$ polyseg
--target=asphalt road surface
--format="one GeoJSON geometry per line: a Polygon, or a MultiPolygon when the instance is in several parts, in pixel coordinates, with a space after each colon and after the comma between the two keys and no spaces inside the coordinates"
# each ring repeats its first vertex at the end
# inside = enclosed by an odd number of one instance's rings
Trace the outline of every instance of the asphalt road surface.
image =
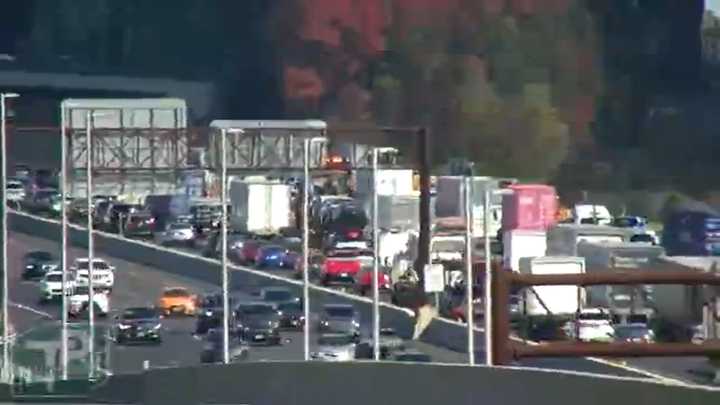
{"type": "MultiPolygon", "coordinates": [[[[159,346],[113,346],[111,357],[111,368],[115,374],[140,372],[146,360],[151,367],[167,367],[195,365],[199,363],[202,339],[193,335],[195,321],[191,318],[171,318],[163,321],[165,331],[163,343],[159,346]]],[[[60,311],[57,305],[40,305],[39,300],[39,290],[36,282],[21,281],[21,258],[29,250],[45,250],[59,254],[59,242],[45,240],[18,233],[10,232],[9,253],[10,319],[19,334],[42,323],[60,320],[60,311]]],[[[165,272],[161,270],[97,254],[105,258],[117,268],[115,286],[111,298],[111,310],[116,312],[130,306],[153,305],[164,287],[183,286],[197,293],[217,291],[218,286],[165,272]]],[[[707,376],[687,371],[705,364],[704,359],[638,359],[630,361],[628,365],[649,370],[661,375],[686,381],[707,383],[707,376]]],[[[643,377],[648,375],[605,364],[581,359],[534,359],[523,361],[520,365],[597,373],[620,376],[643,377]]],[[[251,347],[250,360],[303,360],[303,337],[301,332],[283,332],[284,344],[276,347],[251,347]]],[[[412,341],[410,345],[430,355],[435,362],[450,363],[466,363],[466,354],[412,341]]],[[[242,299],[253,300],[252,292],[263,286],[239,285],[232,276],[230,280],[232,293],[242,299]]],[[[364,311],[361,322],[364,334],[368,337],[372,314],[364,311]]],[[[73,248],[70,252],[70,258],[86,256],[86,250],[73,248]]],[[[311,305],[312,321],[323,302],[312,301],[311,305]]],[[[485,354],[479,350],[476,354],[476,363],[483,364],[485,354]]],[[[311,340],[318,337],[311,328],[311,340]]],[[[480,340],[475,342],[480,348],[484,342],[480,340]]]]}

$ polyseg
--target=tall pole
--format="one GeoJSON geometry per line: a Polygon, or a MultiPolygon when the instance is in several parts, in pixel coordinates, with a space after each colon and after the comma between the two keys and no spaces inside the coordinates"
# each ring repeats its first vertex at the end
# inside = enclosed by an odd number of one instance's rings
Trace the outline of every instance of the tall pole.
{"type": "Polygon", "coordinates": [[[227,179],[226,144],[227,130],[222,128],[221,133],[221,200],[223,217],[221,223],[221,252],[222,274],[223,304],[223,363],[228,365],[230,360],[229,351],[229,316],[230,318],[227,258],[227,179]]]}
{"type": "Polygon", "coordinates": [[[483,195],[484,236],[485,272],[485,283],[484,287],[485,299],[484,311],[485,331],[485,343],[486,365],[494,365],[494,357],[492,341],[493,310],[492,291],[492,270],[490,245],[489,224],[490,217],[489,213],[490,207],[490,191],[486,185],[483,195]]]}
{"type": "MultiPolygon", "coordinates": [[[[66,133],[66,111],[63,104],[61,107],[61,171],[60,180],[61,196],[62,200],[61,205],[61,242],[60,263],[62,275],[61,290],[67,292],[67,211],[66,202],[67,190],[66,133]]],[[[67,380],[68,376],[68,322],[67,297],[63,292],[61,301],[61,317],[62,321],[61,332],[61,380],[67,380]]]]}
{"type": "MultiPolygon", "coordinates": [[[[89,335],[90,335],[88,347],[89,357],[89,379],[94,379],[95,355],[95,331],[94,308],[94,249],[93,224],[91,212],[92,206],[92,136],[93,114],[89,109],[86,115],[86,193],[87,199],[86,203],[87,213],[88,247],[88,285],[89,335]]],[[[63,298],[67,292],[63,290],[62,294],[63,298]]]]}
{"type": "Polygon", "coordinates": [[[304,340],[304,361],[310,360],[310,331],[309,324],[310,314],[309,291],[309,226],[308,222],[309,196],[311,184],[310,178],[309,167],[310,138],[306,138],[304,141],[303,165],[304,171],[303,205],[302,212],[302,258],[303,280],[303,302],[304,320],[303,324],[304,340]]]}
{"type": "Polygon", "coordinates": [[[11,371],[9,347],[9,332],[8,291],[8,262],[7,258],[8,248],[7,209],[7,165],[6,122],[6,100],[9,94],[1,93],[0,98],[0,142],[2,165],[0,170],[2,193],[2,268],[3,274],[2,287],[3,291],[2,300],[2,325],[3,367],[2,372],[3,378],[6,382],[11,383],[10,375],[11,371]]]}
{"type": "Polygon", "coordinates": [[[472,266],[473,257],[472,256],[472,231],[473,227],[472,202],[472,177],[465,177],[464,195],[465,199],[465,220],[466,224],[465,235],[465,249],[466,283],[466,308],[467,330],[467,340],[468,362],[471,366],[475,364],[474,345],[474,307],[473,303],[474,299],[473,295],[474,281],[472,266]]]}
{"type": "Polygon", "coordinates": [[[379,249],[378,242],[379,238],[378,225],[378,193],[377,189],[378,185],[377,177],[378,155],[378,148],[373,148],[372,164],[373,176],[372,230],[373,234],[373,275],[372,279],[373,299],[373,356],[376,361],[380,360],[380,337],[379,292],[378,280],[379,274],[379,249]]]}

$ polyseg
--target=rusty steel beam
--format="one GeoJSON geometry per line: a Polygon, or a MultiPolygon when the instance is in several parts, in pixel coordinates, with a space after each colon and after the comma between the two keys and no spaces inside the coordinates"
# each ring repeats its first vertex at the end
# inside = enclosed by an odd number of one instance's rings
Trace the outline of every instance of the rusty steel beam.
{"type": "Polygon", "coordinates": [[[670,357],[693,356],[705,356],[720,355],[720,342],[709,342],[701,344],[683,343],[589,343],[567,342],[556,342],[547,344],[533,345],[526,345],[519,343],[513,343],[511,348],[512,356],[516,359],[538,357],[585,357],[589,356],[606,357],[670,357]]]}
{"type": "Polygon", "coordinates": [[[569,285],[587,286],[598,285],[625,285],[658,284],[701,285],[720,285],[720,274],[700,271],[668,271],[635,270],[631,271],[612,271],[595,273],[575,274],[525,274],[513,273],[509,275],[509,281],[517,285],[530,286],[569,285]]]}
{"type": "Polygon", "coordinates": [[[492,268],[491,272],[490,289],[490,302],[486,303],[486,309],[491,313],[490,326],[490,330],[485,332],[490,334],[490,339],[489,352],[486,353],[488,365],[506,365],[512,362],[512,354],[510,338],[510,315],[509,311],[510,297],[510,278],[511,272],[500,268],[492,268]]]}

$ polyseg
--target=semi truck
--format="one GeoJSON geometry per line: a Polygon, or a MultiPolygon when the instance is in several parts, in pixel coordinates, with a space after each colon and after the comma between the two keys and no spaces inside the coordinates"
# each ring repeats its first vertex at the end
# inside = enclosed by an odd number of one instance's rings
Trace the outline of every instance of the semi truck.
{"type": "Polygon", "coordinates": [[[248,182],[240,180],[233,180],[230,185],[231,218],[229,223],[236,229],[248,232],[277,232],[284,228],[289,228],[293,224],[291,200],[291,185],[274,182],[248,182]]]}
{"type": "MultiPolygon", "coordinates": [[[[436,195],[434,203],[434,214],[437,219],[465,217],[465,198],[464,185],[465,177],[459,176],[439,176],[436,181],[436,195]]],[[[472,181],[472,191],[471,202],[473,219],[472,230],[473,237],[484,237],[484,193],[486,189],[493,191],[499,189],[499,179],[475,176],[472,181]]],[[[490,234],[495,237],[501,228],[502,216],[502,196],[491,192],[490,196],[489,227],[490,234]]]]}
{"type": "Polygon", "coordinates": [[[580,242],[606,243],[620,243],[629,242],[634,234],[633,230],[606,226],[592,225],[558,224],[549,229],[547,233],[547,255],[570,256],[578,256],[578,252],[577,247],[580,242]]]}

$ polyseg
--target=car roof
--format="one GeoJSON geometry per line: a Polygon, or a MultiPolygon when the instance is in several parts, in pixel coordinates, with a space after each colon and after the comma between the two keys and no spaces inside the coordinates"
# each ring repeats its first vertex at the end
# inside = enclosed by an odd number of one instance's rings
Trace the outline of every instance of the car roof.
{"type": "Polygon", "coordinates": [[[350,304],[344,304],[339,303],[335,304],[326,304],[322,307],[326,309],[333,308],[352,309],[354,310],[354,306],[350,304]]]}
{"type": "Polygon", "coordinates": [[[244,301],[246,302],[242,302],[238,303],[238,307],[251,306],[261,306],[274,307],[274,305],[270,303],[263,301],[244,301]]]}
{"type": "Polygon", "coordinates": [[[286,291],[291,292],[290,288],[284,287],[273,286],[271,287],[265,287],[260,290],[262,291],[286,291]]]}

